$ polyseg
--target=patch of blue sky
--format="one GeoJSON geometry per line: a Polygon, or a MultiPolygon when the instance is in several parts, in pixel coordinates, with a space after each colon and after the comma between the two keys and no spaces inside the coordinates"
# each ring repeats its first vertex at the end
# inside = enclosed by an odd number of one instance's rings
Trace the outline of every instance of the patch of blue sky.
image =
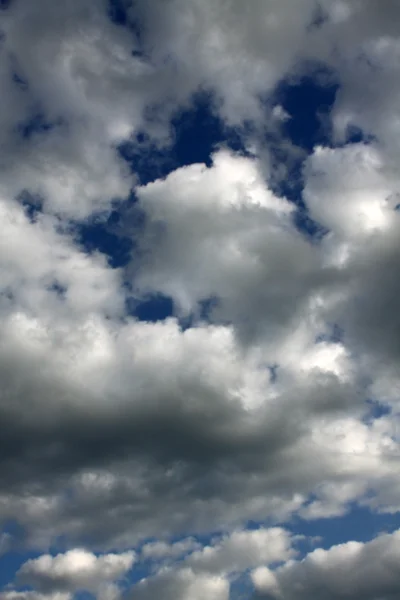
{"type": "Polygon", "coordinates": [[[95,597],[95,595],[90,593],[91,592],[83,591],[76,591],[74,595],[74,600],[93,600],[95,597]]]}
{"type": "Polygon", "coordinates": [[[340,142],[335,142],[333,145],[337,147],[343,146],[351,144],[358,144],[362,143],[367,145],[372,143],[378,139],[371,134],[362,130],[361,128],[356,125],[352,124],[348,124],[346,129],[344,141],[340,142]]]}
{"type": "Polygon", "coordinates": [[[300,541],[300,548],[306,553],[309,541],[314,539],[315,547],[321,547],[327,549],[332,546],[351,541],[368,542],[380,534],[386,532],[390,533],[400,528],[400,514],[381,514],[366,507],[351,503],[348,507],[346,514],[342,516],[310,520],[306,520],[295,517],[291,523],[284,525],[296,535],[305,535],[304,543],[300,541]]]}
{"type": "Polygon", "coordinates": [[[138,132],[134,139],[126,141],[119,146],[120,155],[127,161],[131,169],[137,176],[141,185],[145,185],[150,182],[160,178],[164,178],[173,171],[181,167],[196,163],[203,163],[211,167],[213,153],[221,146],[227,147],[236,152],[245,153],[245,148],[239,131],[231,128],[227,128],[218,116],[214,107],[212,94],[204,92],[195,95],[190,106],[177,111],[171,119],[170,127],[172,143],[164,147],[157,146],[151,138],[143,132],[138,132]]]}
{"type": "Polygon", "coordinates": [[[125,26],[129,25],[128,11],[132,4],[131,0],[108,0],[108,15],[112,22],[118,25],[125,26]]]}
{"type": "Polygon", "coordinates": [[[23,207],[26,215],[31,222],[35,222],[38,214],[42,212],[43,205],[43,201],[37,194],[33,194],[27,190],[23,190],[17,197],[17,201],[19,201],[23,207]]]}
{"type": "Polygon", "coordinates": [[[62,126],[64,123],[62,119],[58,119],[53,122],[47,120],[46,116],[43,113],[39,112],[31,116],[27,119],[17,125],[17,130],[21,136],[25,140],[30,140],[33,136],[48,133],[56,127],[62,126]]]}
{"type": "Polygon", "coordinates": [[[269,371],[270,375],[270,383],[273,384],[277,382],[278,378],[278,373],[279,365],[277,364],[273,364],[275,365],[270,365],[267,367],[269,371]]]}
{"type": "Polygon", "coordinates": [[[326,12],[322,6],[318,4],[315,9],[313,17],[308,27],[308,31],[310,31],[322,28],[329,20],[329,18],[326,12]]]}
{"type": "Polygon", "coordinates": [[[336,323],[331,324],[327,324],[327,331],[318,335],[316,338],[315,342],[318,343],[328,342],[333,343],[339,343],[343,341],[344,333],[343,329],[336,323]]]}
{"type": "Polygon", "coordinates": [[[64,299],[67,291],[67,287],[61,284],[59,281],[56,280],[48,287],[49,291],[53,292],[55,295],[62,299],[64,299]]]}
{"type": "Polygon", "coordinates": [[[13,72],[12,75],[12,79],[16,86],[22,90],[27,90],[29,86],[28,81],[17,72],[13,72]]]}
{"type": "Polygon", "coordinates": [[[137,300],[130,297],[127,298],[127,312],[139,320],[150,322],[155,322],[166,319],[174,315],[174,304],[172,298],[159,293],[148,296],[141,300],[137,300]]]}
{"type": "Polygon", "coordinates": [[[21,550],[24,547],[25,533],[22,527],[15,521],[6,521],[0,529],[0,541],[5,536],[9,536],[9,546],[7,549],[7,541],[4,541],[5,547],[2,554],[0,554],[0,590],[13,581],[15,574],[22,565],[24,563],[31,558],[35,558],[41,554],[39,553],[25,549],[21,550]]]}
{"type": "Polygon", "coordinates": [[[331,137],[331,126],[329,116],[335,101],[339,86],[334,73],[330,72],[323,68],[310,66],[311,72],[289,77],[279,83],[274,94],[277,104],[281,105],[290,118],[284,120],[282,126],[283,134],[289,138],[293,144],[302,148],[310,153],[317,144],[329,144],[331,137]]]}
{"type": "Polygon", "coordinates": [[[5,588],[8,584],[12,584],[15,578],[15,574],[22,566],[26,562],[31,559],[37,558],[40,554],[34,553],[15,551],[8,551],[0,557],[0,589],[5,588]]]}
{"type": "MultiPolygon", "coordinates": [[[[382,533],[390,533],[400,528],[400,514],[380,513],[354,503],[349,503],[344,514],[340,516],[311,519],[304,519],[296,515],[291,519],[282,523],[270,522],[260,522],[250,521],[246,523],[246,529],[255,530],[264,527],[279,526],[285,528],[294,538],[294,545],[301,559],[315,548],[328,549],[333,546],[351,541],[368,542],[382,533]]],[[[317,499],[315,495],[311,495],[306,504],[307,506],[317,499]]]]}
{"type": "Polygon", "coordinates": [[[319,65],[305,64],[292,74],[279,82],[267,105],[280,105],[288,117],[281,122],[279,134],[267,133],[266,142],[272,158],[272,175],[270,184],[277,194],[285,197],[296,205],[297,209],[293,216],[296,227],[310,240],[319,241],[328,231],[311,218],[303,201],[303,164],[316,145],[331,145],[332,136],[331,113],[339,87],[336,74],[319,65]]]}
{"type": "Polygon", "coordinates": [[[88,221],[74,224],[75,238],[77,242],[87,253],[100,252],[107,256],[109,264],[112,268],[117,268],[126,266],[130,260],[134,245],[133,240],[129,237],[114,232],[112,228],[118,218],[118,211],[113,211],[107,219],[88,221]]]}
{"type": "Polygon", "coordinates": [[[199,324],[200,323],[208,323],[217,322],[222,325],[220,320],[214,318],[215,310],[219,305],[219,299],[214,296],[212,297],[206,298],[199,301],[195,310],[187,315],[177,315],[178,321],[180,326],[183,331],[199,324]]]}
{"type": "Polygon", "coordinates": [[[134,10],[135,6],[134,0],[108,0],[107,12],[108,16],[113,23],[118,26],[124,27],[131,31],[133,35],[133,43],[132,56],[142,58],[146,58],[146,52],[144,46],[142,27],[136,11],[134,10]]]}
{"type": "MultiPolygon", "coordinates": [[[[190,107],[178,111],[170,121],[172,144],[164,148],[157,147],[148,136],[143,133],[138,133],[135,138],[120,145],[119,150],[120,154],[129,164],[131,169],[138,177],[139,183],[143,185],[160,178],[165,178],[168,174],[177,169],[195,163],[203,163],[210,167],[212,163],[212,155],[220,146],[229,147],[233,152],[246,153],[240,132],[232,129],[227,130],[225,126],[214,110],[212,95],[202,92],[194,97],[190,107]]],[[[128,299],[128,313],[140,319],[153,322],[164,319],[174,314],[172,299],[161,294],[155,294],[139,302],[134,299],[128,299]]],[[[199,305],[198,311],[192,315],[180,318],[180,324],[183,330],[189,327],[197,320],[208,320],[211,312],[215,305],[217,299],[204,299],[199,305]]],[[[113,251],[111,247],[107,251],[113,251]]]]}
{"type": "Polygon", "coordinates": [[[366,406],[367,410],[363,420],[365,423],[370,424],[376,420],[386,416],[392,413],[392,408],[387,404],[378,400],[370,398],[366,398],[366,406]]]}
{"type": "MultiPolygon", "coordinates": [[[[195,163],[203,163],[211,167],[213,154],[221,145],[241,154],[246,154],[245,144],[246,126],[241,130],[228,129],[218,115],[211,94],[203,92],[194,97],[190,106],[180,110],[174,115],[170,123],[172,144],[159,148],[145,132],[139,132],[134,138],[121,144],[118,149],[121,156],[137,176],[140,184],[144,185],[159,178],[163,178],[178,168],[195,163]]],[[[330,142],[322,124],[321,114],[325,115],[325,122],[333,104],[337,88],[332,75],[317,70],[314,78],[312,74],[303,77],[291,78],[280,83],[274,95],[274,102],[280,103],[290,115],[289,121],[283,124],[282,135],[301,148],[301,159],[296,163],[285,181],[280,182],[278,192],[287,197],[298,206],[294,219],[299,230],[312,240],[317,240],[327,232],[310,218],[302,200],[302,166],[304,158],[317,142],[330,142]]],[[[113,266],[124,266],[129,259],[128,239],[121,240],[117,234],[109,232],[109,223],[81,225],[81,240],[85,248],[104,252],[113,266]]],[[[137,317],[145,316],[154,321],[171,316],[173,312],[171,298],[161,302],[159,294],[136,306],[137,317]]],[[[282,144],[277,145],[271,140],[270,148],[276,162],[283,161],[288,157],[281,153],[282,144]]],[[[113,10],[126,10],[126,3],[116,3],[113,10]]],[[[193,315],[181,323],[184,329],[193,322],[193,315]]],[[[120,14],[119,20],[123,24],[125,18],[120,14]]],[[[130,314],[134,304],[130,301],[130,314]]]]}

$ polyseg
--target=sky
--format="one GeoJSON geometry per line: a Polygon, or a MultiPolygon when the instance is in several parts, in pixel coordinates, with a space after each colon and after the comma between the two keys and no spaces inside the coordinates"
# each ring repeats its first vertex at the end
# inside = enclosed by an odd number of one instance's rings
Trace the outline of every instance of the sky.
{"type": "Polygon", "coordinates": [[[397,600],[400,595],[400,177],[400,3],[392,0],[131,0],[0,0],[0,600],[397,600]]]}

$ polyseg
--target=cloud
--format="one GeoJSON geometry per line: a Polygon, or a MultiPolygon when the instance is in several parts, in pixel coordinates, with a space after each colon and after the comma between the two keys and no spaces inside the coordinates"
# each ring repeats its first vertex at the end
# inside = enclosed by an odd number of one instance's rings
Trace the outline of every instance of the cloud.
{"type": "Polygon", "coordinates": [[[42,197],[46,210],[68,217],[83,218],[94,212],[109,208],[111,198],[127,196],[132,180],[119,162],[114,144],[135,127],[135,115],[142,111],[131,105],[131,115],[124,114],[122,107],[109,106],[109,85],[101,91],[99,83],[113,77],[115,86],[121,86],[121,79],[128,81],[135,71],[141,78],[141,62],[128,59],[132,43],[128,34],[123,35],[107,20],[104,2],[60,2],[56,9],[48,0],[43,0],[33,6],[28,2],[14,2],[4,14],[2,58],[2,85],[5,92],[2,97],[5,117],[0,135],[8,150],[2,160],[0,167],[3,193],[12,197],[25,189],[42,197]],[[48,125],[45,131],[35,131],[34,123],[41,117],[48,125]],[[31,123],[31,135],[24,134],[24,126],[31,123]],[[25,82],[23,86],[16,85],[16,78],[25,82]],[[123,75],[124,63],[130,74],[123,75]]]}
{"type": "Polygon", "coordinates": [[[157,289],[173,297],[183,312],[196,312],[198,302],[208,298],[217,298],[215,312],[222,319],[234,322],[239,331],[242,326],[245,334],[253,335],[257,332],[274,336],[275,331],[293,324],[298,312],[305,311],[309,293],[324,277],[317,252],[296,231],[290,219],[293,208],[286,200],[275,197],[265,184],[257,160],[233,156],[224,150],[214,156],[214,164],[209,170],[200,165],[193,165],[177,170],[166,179],[151,183],[137,191],[141,206],[147,217],[147,225],[141,242],[143,251],[143,267],[134,263],[135,284],[140,290],[157,289]]]}
{"type": "Polygon", "coordinates": [[[290,70],[306,50],[307,26],[312,22],[315,9],[319,6],[315,0],[302,0],[293,7],[292,3],[285,1],[278,3],[273,0],[265,2],[255,1],[250,9],[237,0],[226,2],[216,2],[194,0],[190,3],[174,0],[167,4],[157,1],[150,6],[141,0],[132,11],[139,14],[146,32],[146,47],[151,49],[153,57],[159,62],[169,59],[178,69],[180,86],[198,85],[215,91],[224,120],[231,124],[238,124],[247,119],[259,121],[262,114],[260,98],[270,92],[285,73],[290,70]]]}
{"type": "Polygon", "coordinates": [[[199,548],[200,544],[193,538],[189,538],[172,544],[162,541],[150,542],[143,545],[141,552],[142,559],[157,560],[167,558],[176,558],[189,553],[199,548]]]}
{"type": "Polygon", "coordinates": [[[377,146],[359,143],[344,148],[330,149],[318,148],[308,161],[305,169],[306,181],[304,196],[312,215],[331,230],[322,246],[328,263],[337,265],[343,279],[338,284],[325,311],[326,317],[342,325],[350,351],[357,355],[366,372],[374,373],[374,394],[397,404],[395,391],[398,387],[398,350],[397,337],[399,325],[394,299],[397,295],[399,246],[398,240],[399,215],[396,209],[398,182],[397,174],[387,162],[384,152],[377,146]]]}
{"type": "Polygon", "coordinates": [[[31,559],[22,565],[16,575],[16,580],[19,585],[29,585],[46,595],[59,593],[70,595],[78,591],[88,591],[109,596],[110,590],[116,593],[119,588],[106,586],[126,575],[136,560],[135,553],[131,551],[121,554],[110,554],[97,556],[91,552],[81,549],[76,549],[54,556],[47,554],[35,559],[31,559]]]}
{"type": "Polygon", "coordinates": [[[235,531],[213,546],[207,546],[200,550],[194,551],[186,561],[196,571],[204,571],[212,573],[223,573],[242,572],[256,564],[280,562],[285,560],[292,554],[290,537],[285,530],[279,528],[261,529],[251,531],[235,531]]]}
{"type": "Polygon", "coordinates": [[[175,572],[167,571],[161,574],[156,578],[147,580],[143,580],[134,587],[128,597],[134,600],[147,600],[162,595],[165,600],[185,600],[189,598],[192,600],[200,600],[203,598],[211,598],[214,600],[228,600],[229,596],[229,584],[227,580],[220,576],[200,575],[195,575],[191,570],[186,568],[175,572]]]}
{"type": "Polygon", "coordinates": [[[27,532],[27,544],[45,545],[61,534],[78,546],[89,534],[96,548],[127,547],[141,538],[194,529],[205,531],[217,525],[234,526],[250,518],[285,519],[314,493],[318,497],[303,515],[341,514],[349,501],[360,499],[370,487],[391,510],[399,504],[398,488],[394,484],[398,446],[390,419],[369,425],[360,421],[365,412],[361,366],[343,340],[329,340],[328,321],[341,323],[342,288],[349,294],[351,277],[328,264],[328,250],[305,241],[292,225],[290,204],[272,194],[259,173],[256,160],[219,153],[210,169],[195,164],[137,191],[149,218],[141,241],[147,252],[134,281],[139,293],[154,289],[170,293],[183,309],[196,311],[199,300],[212,295],[219,300],[209,323],[195,317],[193,327],[183,330],[176,316],[159,323],[140,322],[124,314],[123,272],[109,267],[99,254],[87,255],[75,245],[73,232],[59,230],[57,218],[40,213],[32,223],[17,202],[3,202],[4,233],[1,263],[6,291],[2,298],[0,365],[3,384],[1,410],[7,433],[2,439],[2,518],[17,518],[27,532]],[[157,222],[164,224],[156,245],[151,242],[157,222]],[[324,492],[324,481],[331,485],[329,496],[324,492]]]}
{"type": "Polygon", "coordinates": [[[328,600],[340,597],[354,599],[362,597],[368,600],[389,599],[394,598],[399,594],[400,580],[395,567],[399,558],[399,531],[389,534],[384,534],[367,543],[353,541],[324,550],[319,548],[310,553],[300,562],[291,560],[273,572],[264,566],[252,572],[252,579],[257,591],[256,598],[278,598],[282,600],[300,599],[313,597],[319,600],[328,600]]]}
{"type": "Polygon", "coordinates": [[[253,530],[237,530],[221,538],[212,540],[209,545],[201,547],[198,543],[194,546],[192,538],[184,539],[170,546],[168,552],[166,544],[160,553],[161,547],[151,544],[145,546],[146,551],[141,553],[143,558],[180,557],[175,550],[179,547],[185,548],[185,553],[191,549],[185,557],[175,563],[160,564],[155,568],[156,572],[134,584],[127,593],[127,597],[141,599],[153,597],[162,593],[164,598],[194,598],[209,597],[219,599],[229,598],[230,580],[244,570],[266,562],[271,563],[284,561],[292,555],[291,538],[288,532],[279,528],[263,529],[253,530]]]}
{"type": "Polygon", "coordinates": [[[0,592],[0,596],[1,600],[71,600],[72,597],[71,594],[64,592],[62,593],[58,592],[51,594],[43,594],[33,591],[12,591],[0,592]]]}

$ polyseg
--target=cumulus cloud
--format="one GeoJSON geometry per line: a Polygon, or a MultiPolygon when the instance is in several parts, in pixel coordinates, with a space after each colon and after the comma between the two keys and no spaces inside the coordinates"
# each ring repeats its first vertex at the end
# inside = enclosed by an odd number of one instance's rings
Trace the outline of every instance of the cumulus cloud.
{"type": "MultiPolygon", "coordinates": [[[[60,2],[57,7],[44,0],[34,6],[27,2],[13,2],[4,13],[2,47],[2,79],[5,122],[1,129],[2,143],[9,149],[2,159],[0,166],[3,193],[13,196],[25,189],[40,196],[48,210],[67,217],[82,218],[97,210],[107,209],[111,198],[126,195],[129,191],[129,177],[125,177],[113,146],[129,126],[122,112],[106,106],[107,101],[96,88],[96,80],[100,82],[107,71],[118,79],[130,44],[129,36],[120,35],[108,20],[103,2],[90,3],[60,2]],[[109,59],[108,65],[103,60],[107,55],[109,59]],[[99,31],[103,42],[99,46],[99,31]]],[[[106,87],[105,95],[112,88],[106,87]]]]}
{"type": "Polygon", "coordinates": [[[176,558],[187,554],[200,547],[200,545],[195,538],[188,538],[171,544],[164,541],[151,542],[144,544],[141,550],[141,555],[142,559],[146,559],[157,560],[167,558],[176,558]]]}
{"type": "Polygon", "coordinates": [[[260,563],[271,563],[283,561],[289,557],[292,552],[290,535],[284,530],[279,528],[261,529],[251,531],[235,531],[213,546],[207,546],[200,550],[193,552],[187,560],[193,570],[215,573],[224,573],[241,572],[260,563]]]}
{"type": "Polygon", "coordinates": [[[138,10],[147,32],[147,44],[152,47],[155,56],[159,61],[168,56],[178,67],[182,79],[191,83],[195,75],[196,83],[215,90],[221,106],[221,112],[228,123],[240,123],[249,116],[256,119],[261,116],[260,96],[271,90],[283,74],[291,69],[304,48],[307,26],[311,23],[318,4],[315,0],[300,0],[293,9],[291,2],[255,1],[250,9],[237,0],[227,2],[195,1],[188,3],[181,0],[174,0],[167,4],[158,1],[151,5],[142,1],[138,3],[138,10]]]}
{"type": "Polygon", "coordinates": [[[396,341],[399,325],[394,300],[397,295],[397,269],[399,253],[398,241],[399,215],[397,208],[397,197],[398,181],[397,174],[387,162],[383,153],[378,147],[362,144],[356,144],[344,148],[330,149],[318,148],[308,161],[306,167],[306,184],[304,196],[312,214],[331,231],[323,243],[326,260],[331,264],[335,264],[340,271],[342,280],[325,311],[328,318],[341,323],[346,334],[349,348],[360,357],[365,369],[373,369],[375,394],[391,402],[396,402],[398,386],[398,350],[396,341]]]}
{"type": "Polygon", "coordinates": [[[155,553],[156,545],[144,546],[148,550],[141,554],[146,558],[167,557],[177,556],[175,549],[179,543],[187,551],[192,544],[191,552],[183,560],[173,564],[161,566],[155,574],[140,581],[128,591],[128,597],[135,598],[148,598],[163,594],[165,598],[195,598],[208,597],[218,599],[229,598],[230,582],[233,577],[245,570],[266,563],[282,562],[288,559],[293,553],[291,546],[292,542],[291,537],[288,532],[280,528],[267,529],[261,528],[253,531],[243,530],[237,530],[222,538],[213,540],[209,545],[197,550],[193,545],[193,541],[189,538],[170,546],[169,552],[165,546],[164,551],[155,553]]]}
{"type": "Polygon", "coordinates": [[[167,600],[200,600],[203,598],[211,598],[214,600],[228,600],[229,596],[229,582],[221,576],[216,576],[199,574],[195,575],[190,568],[185,568],[178,571],[165,571],[156,578],[142,580],[134,587],[128,597],[134,600],[149,600],[160,595],[167,600]]]}
{"type": "Polygon", "coordinates": [[[237,157],[223,151],[214,156],[214,165],[209,170],[200,165],[193,165],[177,170],[164,180],[151,183],[137,191],[143,209],[147,217],[147,223],[142,242],[144,263],[142,269],[135,264],[135,281],[140,290],[158,289],[174,298],[183,312],[195,312],[199,301],[215,297],[217,302],[214,312],[231,321],[249,335],[268,333],[272,340],[275,332],[293,326],[298,311],[305,313],[311,288],[324,282],[318,252],[298,234],[291,220],[292,206],[286,200],[277,198],[266,186],[256,159],[237,157]]]}
{"type": "Polygon", "coordinates": [[[43,555],[36,559],[32,559],[25,563],[17,573],[17,579],[22,583],[29,584],[41,591],[59,591],[96,590],[101,584],[118,579],[129,571],[135,560],[135,552],[128,552],[121,554],[112,554],[97,556],[85,550],[75,549],[63,554],[58,554],[57,556],[43,555]]]}
{"type": "Polygon", "coordinates": [[[399,531],[389,534],[384,534],[367,543],[350,542],[333,547],[327,550],[319,548],[310,553],[301,561],[290,561],[273,572],[266,567],[261,567],[252,572],[252,579],[257,592],[256,598],[278,598],[282,600],[300,599],[313,597],[319,600],[325,600],[343,597],[354,599],[362,597],[369,600],[388,599],[394,598],[399,594],[400,580],[396,566],[399,559],[399,531]]]}
{"type": "MultiPolygon", "coordinates": [[[[390,420],[367,424],[359,420],[365,412],[360,367],[343,341],[322,338],[335,295],[330,295],[331,283],[326,274],[333,271],[324,253],[301,238],[292,225],[288,203],[275,197],[257,177],[256,161],[222,154],[211,168],[190,167],[138,191],[149,214],[160,207],[165,228],[157,247],[149,244],[148,229],[142,235],[148,250],[142,271],[137,276],[138,289],[157,289],[179,295],[183,286],[192,311],[203,296],[216,295],[220,302],[211,318],[216,324],[201,322],[183,331],[176,317],[161,323],[144,323],[123,317],[123,297],[118,271],[110,269],[98,255],[87,256],[75,246],[69,233],[57,231],[53,220],[42,215],[32,224],[17,204],[7,206],[11,240],[21,240],[12,254],[4,253],[4,269],[13,260],[8,296],[4,297],[3,340],[3,422],[7,424],[4,446],[2,507],[4,518],[18,518],[31,534],[32,543],[47,543],[53,536],[66,534],[78,544],[88,531],[97,544],[129,546],[142,536],[181,531],[194,525],[201,529],[267,515],[281,519],[298,510],[312,490],[318,498],[303,514],[341,514],[348,502],[361,497],[370,486],[378,493],[382,479],[390,483],[395,473],[398,448],[390,420]],[[211,206],[222,212],[219,233],[210,228],[208,241],[199,233],[198,242],[183,253],[188,265],[183,271],[168,252],[181,231],[191,245],[200,220],[190,229],[190,219],[171,235],[174,220],[195,209],[197,219],[210,217],[201,204],[201,189],[211,206]],[[29,241],[32,264],[19,258],[20,246],[29,241]],[[252,290],[259,312],[248,311],[248,291],[252,290]],[[152,191],[172,186],[163,203],[152,191]],[[251,273],[251,289],[236,283],[251,273]],[[193,276],[196,251],[203,271],[193,276]],[[185,189],[181,183],[191,170],[195,173],[185,189]],[[327,479],[331,486],[329,498],[321,486],[327,479]],[[65,484],[71,490],[67,502],[62,493],[65,484]],[[180,202],[174,209],[174,198],[184,190],[180,202]],[[54,289],[54,283],[66,287],[62,293],[54,289]],[[169,511],[160,510],[168,498],[169,511]],[[230,324],[219,323],[222,317],[230,319],[230,324]],[[271,374],[276,364],[277,380],[271,374]]],[[[398,505],[398,488],[389,485],[390,493],[390,507],[398,505]]]]}
{"type": "Polygon", "coordinates": [[[70,593],[66,592],[61,593],[59,592],[47,594],[42,594],[34,591],[28,590],[30,591],[12,591],[0,592],[0,598],[3,600],[69,600],[73,597],[70,593]]]}

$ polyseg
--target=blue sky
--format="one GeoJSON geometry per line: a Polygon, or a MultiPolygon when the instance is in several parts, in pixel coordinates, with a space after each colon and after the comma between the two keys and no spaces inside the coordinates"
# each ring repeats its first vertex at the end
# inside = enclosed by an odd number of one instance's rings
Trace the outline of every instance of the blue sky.
{"type": "Polygon", "coordinates": [[[92,0],[0,2],[0,75],[3,93],[0,102],[0,377],[0,600],[257,600],[349,599],[391,600],[400,594],[400,552],[399,321],[397,303],[400,280],[398,142],[400,86],[398,8],[387,2],[378,13],[374,2],[291,0],[256,2],[246,7],[239,1],[92,0]]]}

